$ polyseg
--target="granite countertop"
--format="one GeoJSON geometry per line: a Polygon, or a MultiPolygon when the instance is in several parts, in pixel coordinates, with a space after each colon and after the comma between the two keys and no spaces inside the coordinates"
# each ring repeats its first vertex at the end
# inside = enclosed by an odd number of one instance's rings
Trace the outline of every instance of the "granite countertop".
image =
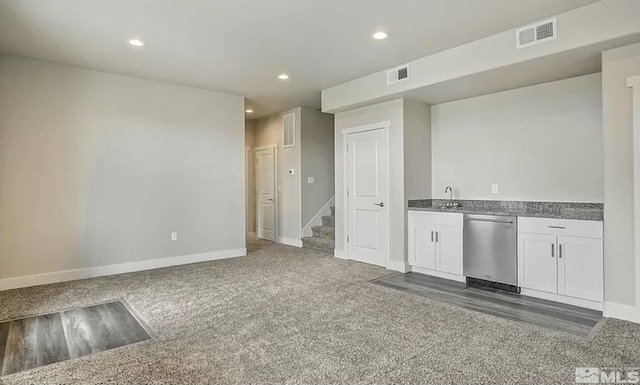
{"type": "Polygon", "coordinates": [[[408,203],[408,210],[415,211],[449,212],[454,213],[530,217],[536,217],[562,219],[603,221],[603,204],[599,203],[552,202],[503,201],[453,200],[461,205],[455,209],[443,208],[449,200],[433,199],[425,199],[423,200],[410,200],[408,203]]]}

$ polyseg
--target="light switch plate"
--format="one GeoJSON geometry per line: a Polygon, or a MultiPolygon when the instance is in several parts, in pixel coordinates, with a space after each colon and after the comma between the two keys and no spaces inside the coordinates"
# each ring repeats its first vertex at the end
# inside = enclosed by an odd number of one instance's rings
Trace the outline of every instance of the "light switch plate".
{"type": "Polygon", "coordinates": [[[308,177],[308,184],[315,184],[315,177],[308,177]]]}
{"type": "Polygon", "coordinates": [[[177,241],[178,237],[178,233],[176,232],[172,232],[171,235],[171,241],[177,241]]]}
{"type": "Polygon", "coordinates": [[[492,190],[492,194],[498,194],[498,184],[492,184],[491,188],[492,190]]]}

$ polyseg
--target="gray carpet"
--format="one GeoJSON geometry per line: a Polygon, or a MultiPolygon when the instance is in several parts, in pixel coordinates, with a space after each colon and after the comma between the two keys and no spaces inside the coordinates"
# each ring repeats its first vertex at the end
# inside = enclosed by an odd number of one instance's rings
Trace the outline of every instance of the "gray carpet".
{"type": "Polygon", "coordinates": [[[253,252],[247,257],[17,290],[0,293],[0,320],[37,314],[124,298],[156,334],[152,340],[3,377],[0,381],[6,384],[30,383],[263,384],[455,384],[516,383],[541,384],[574,383],[575,366],[640,366],[640,325],[609,319],[593,340],[586,340],[491,316],[376,285],[367,281],[392,273],[381,268],[337,259],[309,250],[253,241],[248,248],[253,252]]]}

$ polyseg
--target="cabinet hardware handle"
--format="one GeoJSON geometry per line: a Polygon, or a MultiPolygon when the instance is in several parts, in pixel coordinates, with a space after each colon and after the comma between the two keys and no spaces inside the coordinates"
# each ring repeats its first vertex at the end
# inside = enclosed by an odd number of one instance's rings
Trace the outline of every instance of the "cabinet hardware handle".
{"type": "Polygon", "coordinates": [[[555,256],[555,244],[552,243],[551,246],[551,257],[554,258],[555,256]]]}
{"type": "Polygon", "coordinates": [[[435,236],[436,234],[435,239],[436,243],[438,243],[438,233],[436,230],[435,236]]]}
{"type": "Polygon", "coordinates": [[[559,258],[562,258],[562,244],[560,244],[559,247],[559,258]]]}
{"type": "Polygon", "coordinates": [[[504,221],[488,219],[473,218],[469,217],[465,217],[464,220],[464,221],[468,221],[487,222],[505,224],[511,224],[514,222],[512,221],[504,221]]]}
{"type": "Polygon", "coordinates": [[[567,227],[561,226],[550,226],[552,225],[548,226],[548,228],[559,229],[564,229],[567,227]]]}
{"type": "Polygon", "coordinates": [[[434,242],[434,233],[435,232],[431,231],[431,242],[434,242]]]}

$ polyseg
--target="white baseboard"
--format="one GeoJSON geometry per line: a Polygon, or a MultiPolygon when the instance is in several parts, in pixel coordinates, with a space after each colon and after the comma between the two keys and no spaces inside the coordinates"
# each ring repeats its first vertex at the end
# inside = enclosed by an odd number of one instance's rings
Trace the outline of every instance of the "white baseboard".
{"type": "Polygon", "coordinates": [[[410,266],[410,271],[418,273],[437,277],[456,281],[461,282],[466,282],[466,278],[464,276],[433,270],[428,269],[415,266],[410,266]]]}
{"type": "Polygon", "coordinates": [[[595,301],[577,298],[551,293],[544,292],[532,289],[525,288],[521,288],[521,295],[543,299],[556,302],[563,303],[575,306],[601,311],[603,310],[603,306],[602,302],[595,301]]]}
{"type": "Polygon", "coordinates": [[[301,240],[299,239],[298,239],[279,236],[277,238],[277,243],[279,243],[291,246],[298,247],[302,247],[303,245],[301,240]]]}
{"type": "MultiPolygon", "coordinates": [[[[396,271],[404,273],[410,271],[410,267],[406,262],[396,261],[386,261],[386,266],[382,266],[389,270],[396,271]]],[[[334,257],[345,260],[351,260],[348,255],[347,251],[345,250],[334,249],[334,257]]],[[[368,263],[367,261],[362,263],[368,263]]],[[[375,264],[373,265],[380,266],[375,264]]],[[[363,261],[358,261],[361,262],[363,261]]]]}
{"type": "Polygon", "coordinates": [[[60,282],[126,273],[201,262],[218,260],[242,256],[246,256],[246,248],[233,249],[170,257],[116,264],[61,271],[9,278],[0,279],[0,291],[60,282]]]}
{"type": "Polygon", "coordinates": [[[303,237],[310,237],[313,235],[312,232],[311,227],[316,226],[322,225],[322,216],[329,216],[331,213],[330,207],[335,204],[335,194],[315,215],[303,228],[302,231],[303,237]]]}
{"type": "Polygon", "coordinates": [[[403,261],[390,261],[390,260],[386,262],[386,269],[403,273],[410,271],[410,267],[407,262],[403,261]]]}
{"type": "Polygon", "coordinates": [[[640,307],[630,305],[622,304],[611,302],[605,302],[603,314],[605,317],[614,318],[637,323],[640,323],[640,307]]]}
{"type": "Polygon", "coordinates": [[[334,257],[335,257],[340,259],[349,260],[347,253],[344,250],[334,249],[334,257]]]}

